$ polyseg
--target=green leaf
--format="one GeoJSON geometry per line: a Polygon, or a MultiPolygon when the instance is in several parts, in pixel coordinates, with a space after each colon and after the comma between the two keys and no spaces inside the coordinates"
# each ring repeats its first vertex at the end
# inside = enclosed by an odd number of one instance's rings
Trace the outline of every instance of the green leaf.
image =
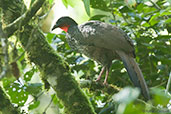
{"type": "Polygon", "coordinates": [[[27,100],[28,98],[28,92],[25,91],[26,86],[25,86],[20,87],[22,86],[18,83],[10,83],[12,84],[8,85],[9,86],[4,89],[8,89],[7,93],[12,103],[15,103],[19,106],[23,106],[27,100]]]}
{"type": "Polygon", "coordinates": [[[4,77],[3,80],[3,86],[4,88],[8,88],[8,86],[16,80],[16,78],[12,78],[4,77]]]}
{"type": "Polygon", "coordinates": [[[93,16],[88,20],[99,20],[107,15],[95,15],[93,16]]]}
{"type": "Polygon", "coordinates": [[[28,71],[24,74],[24,80],[26,81],[30,81],[34,73],[34,72],[33,68],[32,70],[28,71]]]}
{"type": "Polygon", "coordinates": [[[149,22],[152,26],[159,22],[157,19],[160,14],[161,13],[157,13],[153,15],[149,21],[149,22]]]}
{"type": "MultiPolygon", "coordinates": [[[[58,105],[59,108],[63,108],[63,106],[60,101],[57,97],[56,94],[53,99],[53,103],[58,105]]],[[[55,94],[51,95],[52,98],[53,95],[55,94]]]]}
{"type": "Polygon", "coordinates": [[[146,27],[150,27],[150,24],[144,21],[144,22],[141,23],[142,26],[146,27]]]}
{"type": "Polygon", "coordinates": [[[122,13],[129,12],[130,10],[128,7],[124,6],[118,10],[122,13]]]}
{"type": "Polygon", "coordinates": [[[166,94],[165,94],[164,90],[158,88],[155,88],[151,89],[151,90],[153,94],[153,98],[154,102],[156,105],[161,104],[159,105],[167,106],[167,103],[168,105],[170,98],[171,100],[170,96],[169,96],[166,94]]]}
{"type": "Polygon", "coordinates": [[[52,4],[53,2],[53,0],[49,0],[49,4],[52,4]]]}
{"type": "Polygon", "coordinates": [[[165,19],[165,23],[171,23],[171,18],[170,18],[166,20],[165,19]]]}
{"type": "MultiPolygon", "coordinates": [[[[110,12],[111,10],[111,8],[107,6],[111,3],[110,2],[109,0],[90,0],[90,2],[91,8],[100,9],[101,10],[110,12]]],[[[117,7],[121,6],[119,5],[122,4],[122,0],[121,2],[119,1],[118,0],[116,4],[115,1],[113,5],[116,7],[117,7]]]]}
{"type": "Polygon", "coordinates": [[[27,91],[28,92],[33,95],[37,95],[41,90],[42,92],[42,88],[43,84],[41,83],[30,83],[32,84],[28,84],[27,91]]]}
{"type": "Polygon", "coordinates": [[[52,43],[52,39],[56,37],[56,34],[50,33],[48,33],[46,37],[49,43],[52,43]]]}
{"type": "Polygon", "coordinates": [[[68,3],[67,0],[62,0],[63,3],[66,8],[68,7],[68,3]]]}
{"type": "Polygon", "coordinates": [[[130,103],[130,104],[126,106],[124,113],[125,114],[145,114],[144,109],[144,105],[140,104],[130,103]]]}
{"type": "Polygon", "coordinates": [[[83,0],[84,5],[87,15],[90,16],[90,0],[83,0]]]}
{"type": "Polygon", "coordinates": [[[30,6],[32,6],[32,5],[35,1],[36,0],[31,0],[30,6]]]}
{"type": "Polygon", "coordinates": [[[28,107],[30,111],[31,110],[36,108],[40,105],[40,101],[35,101],[37,102],[33,102],[35,103],[28,106],[30,107],[28,107]]]}

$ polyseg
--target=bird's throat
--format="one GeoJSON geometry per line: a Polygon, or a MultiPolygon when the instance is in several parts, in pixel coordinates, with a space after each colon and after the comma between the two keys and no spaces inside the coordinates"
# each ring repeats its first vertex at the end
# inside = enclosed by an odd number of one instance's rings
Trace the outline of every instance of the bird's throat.
{"type": "Polygon", "coordinates": [[[68,30],[70,26],[71,25],[67,25],[60,27],[60,28],[66,32],[68,32],[68,30]]]}

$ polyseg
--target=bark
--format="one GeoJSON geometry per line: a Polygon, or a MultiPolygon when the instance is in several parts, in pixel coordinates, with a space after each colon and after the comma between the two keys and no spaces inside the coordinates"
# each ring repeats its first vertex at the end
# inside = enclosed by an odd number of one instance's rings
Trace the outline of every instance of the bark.
{"type": "MultiPolygon", "coordinates": [[[[28,25],[27,24],[24,28],[23,32],[20,32],[19,39],[23,46],[23,47],[26,51],[29,60],[35,64],[39,69],[42,75],[42,79],[48,82],[50,85],[56,92],[57,96],[62,102],[65,108],[65,112],[68,114],[83,114],[81,113],[88,114],[95,114],[94,109],[93,109],[91,104],[86,96],[81,90],[74,78],[71,75],[70,69],[68,65],[50,46],[45,39],[45,37],[38,28],[28,25]]],[[[21,1],[17,0],[12,0],[12,2],[8,0],[0,0],[0,3],[6,3],[2,5],[0,5],[2,7],[3,11],[3,23],[7,24],[11,23],[21,15],[22,8],[23,9],[24,9],[21,1]],[[8,9],[11,8],[16,9],[16,11],[12,11],[8,9]],[[20,11],[19,13],[18,15],[18,11],[20,11]]],[[[8,30],[7,33],[8,35],[8,30]]]]}
{"type": "Polygon", "coordinates": [[[8,99],[1,87],[0,88],[0,114],[2,113],[3,114],[20,114],[19,110],[17,108],[13,107],[13,106],[10,101],[9,98],[8,99]]]}
{"type": "Polygon", "coordinates": [[[0,50],[2,55],[3,55],[5,56],[1,56],[0,59],[0,65],[1,63],[0,68],[0,73],[1,71],[0,76],[0,81],[5,75],[6,77],[6,75],[8,71],[8,64],[9,60],[8,53],[8,42],[7,38],[2,29],[2,23],[0,23],[0,50]]]}

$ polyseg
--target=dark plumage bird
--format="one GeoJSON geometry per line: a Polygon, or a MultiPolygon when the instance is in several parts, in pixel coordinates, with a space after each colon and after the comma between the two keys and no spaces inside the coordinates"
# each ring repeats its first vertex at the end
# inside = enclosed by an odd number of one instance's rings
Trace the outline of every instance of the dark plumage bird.
{"type": "Polygon", "coordinates": [[[59,27],[60,28],[67,32],[66,37],[69,44],[71,48],[79,52],[84,54],[89,57],[95,60],[103,65],[103,67],[101,71],[97,80],[100,80],[100,78],[105,70],[106,70],[106,74],[104,82],[104,85],[107,81],[107,79],[109,72],[109,70],[113,60],[115,59],[122,60],[131,80],[135,86],[140,88],[142,93],[146,100],[149,100],[150,98],[149,92],[145,81],[142,73],[138,65],[134,59],[135,57],[134,47],[132,42],[130,38],[120,29],[110,24],[107,24],[103,22],[97,21],[89,21],[83,24],[79,25],[71,18],[69,17],[61,17],[61,18],[57,20],[56,24],[53,26],[52,30],[59,27]]]}

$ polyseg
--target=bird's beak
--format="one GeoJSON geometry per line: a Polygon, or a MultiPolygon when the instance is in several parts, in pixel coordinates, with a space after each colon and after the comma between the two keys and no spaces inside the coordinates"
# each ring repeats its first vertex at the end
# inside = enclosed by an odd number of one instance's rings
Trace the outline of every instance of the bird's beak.
{"type": "Polygon", "coordinates": [[[53,26],[52,31],[60,26],[57,25],[57,24],[53,26]]]}

